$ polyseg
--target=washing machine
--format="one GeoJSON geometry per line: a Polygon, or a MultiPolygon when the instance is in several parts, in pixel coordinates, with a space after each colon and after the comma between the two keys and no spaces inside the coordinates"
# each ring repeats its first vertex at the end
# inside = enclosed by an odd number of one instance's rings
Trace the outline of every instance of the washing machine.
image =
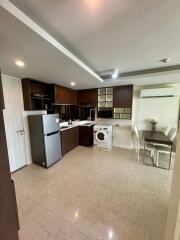
{"type": "Polygon", "coordinates": [[[94,128],[93,133],[94,131],[94,142],[93,144],[94,148],[99,148],[106,149],[110,150],[112,147],[112,125],[106,125],[108,124],[104,125],[105,124],[101,125],[95,125],[94,128]]]}

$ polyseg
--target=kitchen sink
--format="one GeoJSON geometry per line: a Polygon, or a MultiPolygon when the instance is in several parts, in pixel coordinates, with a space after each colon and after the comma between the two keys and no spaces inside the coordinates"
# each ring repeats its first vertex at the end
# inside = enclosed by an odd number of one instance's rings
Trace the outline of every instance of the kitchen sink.
{"type": "Polygon", "coordinates": [[[91,123],[86,123],[82,125],[80,126],[90,126],[94,124],[91,123]]]}
{"type": "Polygon", "coordinates": [[[60,127],[60,129],[66,129],[70,127],[67,126],[64,126],[60,127]]]}

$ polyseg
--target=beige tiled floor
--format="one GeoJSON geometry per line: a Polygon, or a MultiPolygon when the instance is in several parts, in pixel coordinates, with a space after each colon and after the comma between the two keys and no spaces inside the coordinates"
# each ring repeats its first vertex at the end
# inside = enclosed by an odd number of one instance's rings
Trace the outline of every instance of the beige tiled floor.
{"type": "Polygon", "coordinates": [[[168,202],[172,173],[166,170],[149,167],[137,162],[136,154],[130,151],[119,149],[114,149],[110,152],[95,150],[90,148],[78,147],[68,154],[59,162],[47,170],[35,165],[27,167],[13,175],[13,179],[15,180],[18,204],[21,229],[20,234],[20,240],[107,240],[111,239],[116,240],[162,240],[166,222],[168,202]]]}

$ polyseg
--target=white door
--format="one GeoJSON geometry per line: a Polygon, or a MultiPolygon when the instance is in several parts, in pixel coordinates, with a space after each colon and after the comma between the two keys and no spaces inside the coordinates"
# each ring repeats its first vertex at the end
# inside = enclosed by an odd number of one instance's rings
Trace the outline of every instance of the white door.
{"type": "Polygon", "coordinates": [[[2,79],[3,88],[5,105],[4,116],[4,118],[6,134],[8,150],[10,164],[10,168],[11,172],[13,172],[21,168],[27,164],[26,161],[26,153],[25,142],[24,133],[23,112],[23,106],[22,91],[21,80],[19,79],[7,77],[3,76],[2,79]]]}

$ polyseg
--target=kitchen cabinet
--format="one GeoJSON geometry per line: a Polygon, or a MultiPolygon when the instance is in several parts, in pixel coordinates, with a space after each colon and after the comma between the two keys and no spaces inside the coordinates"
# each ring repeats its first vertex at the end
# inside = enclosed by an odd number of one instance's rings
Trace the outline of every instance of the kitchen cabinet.
{"type": "Polygon", "coordinates": [[[112,108],[113,106],[113,89],[112,87],[110,88],[102,88],[98,89],[98,111],[101,110],[105,109],[106,108],[112,108]]]}
{"type": "Polygon", "coordinates": [[[89,147],[93,145],[93,126],[95,125],[90,125],[92,126],[79,126],[79,145],[89,147]]]}
{"type": "Polygon", "coordinates": [[[4,103],[2,91],[2,86],[1,77],[0,79],[0,239],[13,240],[18,240],[19,221],[18,220],[17,206],[16,199],[14,184],[11,178],[9,163],[7,147],[5,131],[3,115],[4,103]]]}
{"type": "Polygon", "coordinates": [[[53,99],[53,103],[58,104],[63,104],[76,105],[77,103],[77,94],[75,90],[65,87],[58,85],[54,85],[53,83],[52,88],[52,93],[53,99]]]}
{"type": "Polygon", "coordinates": [[[77,93],[77,102],[78,104],[83,106],[88,105],[96,106],[98,102],[98,89],[88,89],[84,90],[78,90],[77,93]]]}
{"type": "Polygon", "coordinates": [[[116,108],[132,108],[133,91],[133,85],[128,85],[126,86],[122,86],[114,87],[113,98],[113,107],[116,108]]]}
{"type": "Polygon", "coordinates": [[[64,155],[69,152],[73,149],[79,145],[79,126],[75,127],[74,127],[61,131],[61,139],[62,151],[62,155],[64,155]]]}
{"type": "Polygon", "coordinates": [[[37,110],[51,110],[52,104],[51,89],[51,85],[43,82],[38,81],[33,79],[25,78],[26,79],[22,79],[23,98],[24,100],[24,110],[28,111],[37,110]]]}

